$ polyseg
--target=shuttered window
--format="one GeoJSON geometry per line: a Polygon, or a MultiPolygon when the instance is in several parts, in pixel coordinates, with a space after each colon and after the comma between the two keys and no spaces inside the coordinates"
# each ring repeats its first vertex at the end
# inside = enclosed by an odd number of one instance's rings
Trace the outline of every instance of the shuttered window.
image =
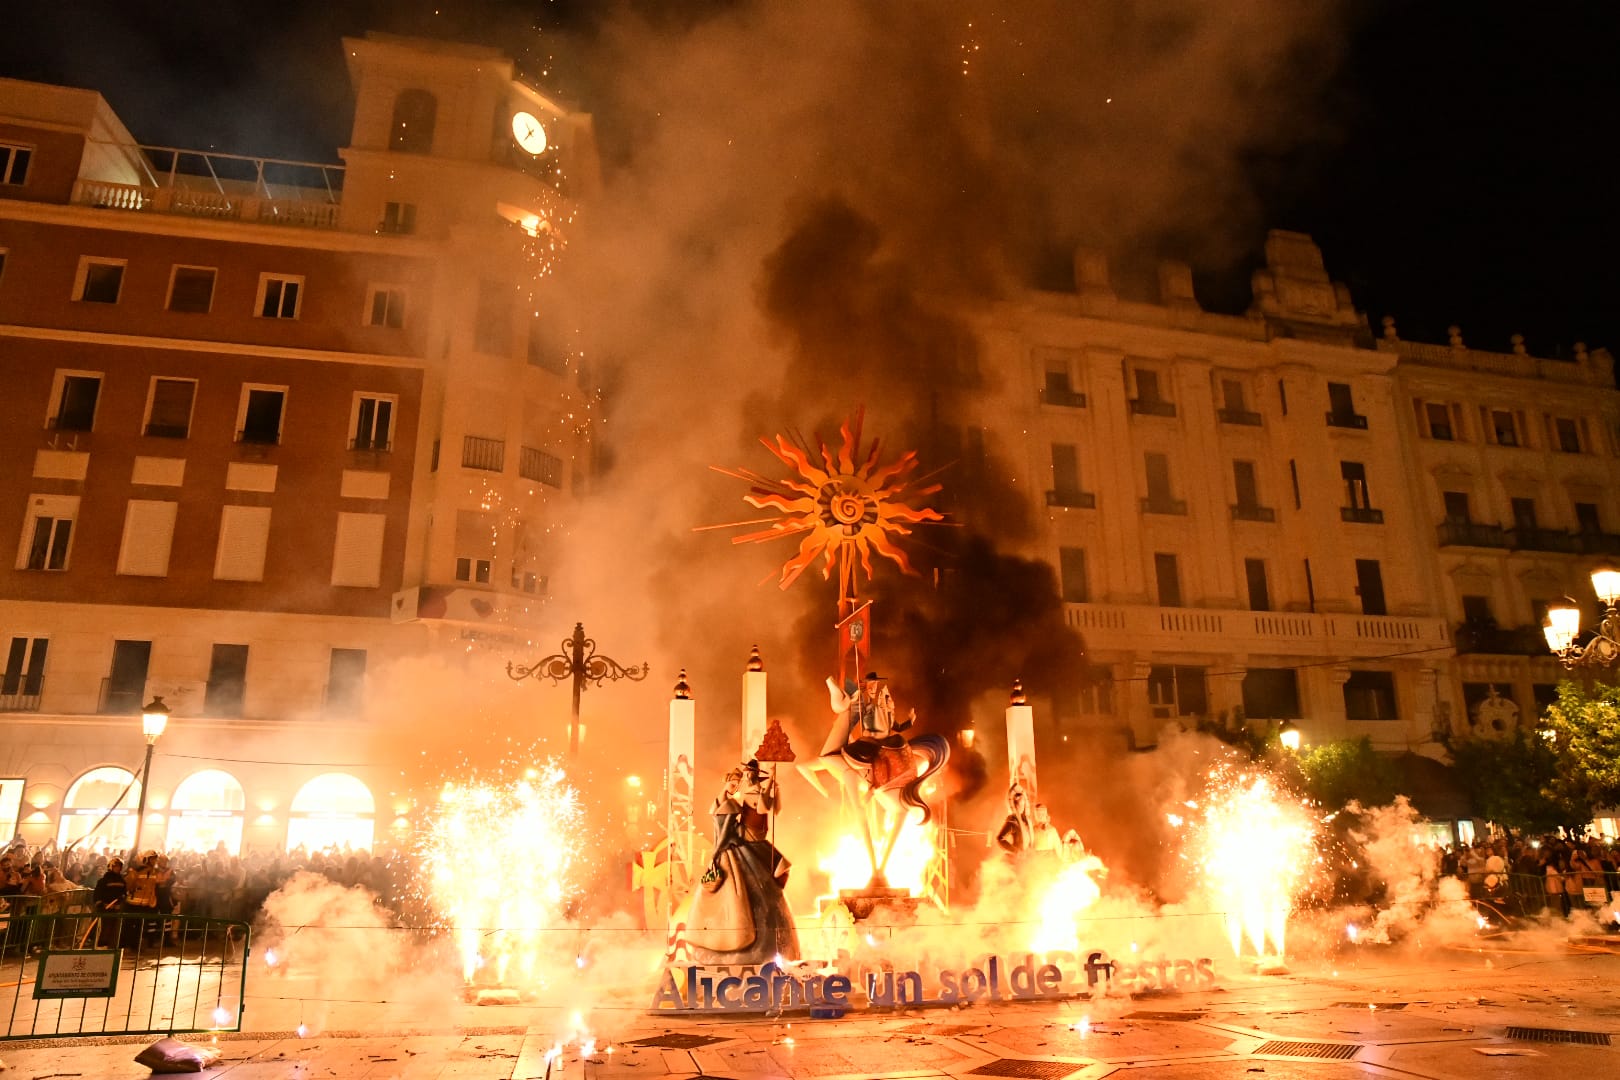
{"type": "Polygon", "coordinates": [[[271,512],[269,507],[259,507],[231,505],[223,507],[214,577],[221,580],[261,581],[263,577],[271,512]]]}
{"type": "Polygon", "coordinates": [[[141,500],[131,499],[127,505],[123,535],[117,565],[117,574],[137,576],[165,576],[168,571],[178,503],[171,501],[141,500]]]}
{"type": "Polygon", "coordinates": [[[374,588],[379,586],[385,514],[339,513],[331,583],[335,586],[345,586],[374,588]]]}

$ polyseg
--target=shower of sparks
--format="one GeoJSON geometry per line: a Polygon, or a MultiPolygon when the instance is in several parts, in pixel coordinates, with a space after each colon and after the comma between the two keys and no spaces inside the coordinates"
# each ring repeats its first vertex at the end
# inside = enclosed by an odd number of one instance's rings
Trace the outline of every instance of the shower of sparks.
{"type": "Polygon", "coordinates": [[[1029,946],[1032,951],[1040,953],[1077,949],[1079,941],[1079,921],[1082,913],[1101,897],[1101,881],[1107,876],[1107,868],[1096,856],[1086,853],[1061,867],[1041,892],[1037,912],[1037,930],[1029,946]]]}
{"type": "Polygon", "coordinates": [[[545,986],[552,931],[565,923],[565,908],[578,892],[575,877],[584,840],[580,797],[555,760],[525,771],[517,780],[487,781],[473,777],[462,783],[446,783],[417,850],[427,897],[441,924],[455,936],[465,979],[524,988],[545,986]]]}
{"type": "Polygon", "coordinates": [[[1266,955],[1268,945],[1276,957],[1284,956],[1287,922],[1317,860],[1317,823],[1308,808],[1277,788],[1268,777],[1222,769],[1213,774],[1196,818],[1190,823],[1189,853],[1213,902],[1223,911],[1234,952],[1241,957],[1245,940],[1259,957],[1266,955]]]}
{"type": "Polygon", "coordinates": [[[836,453],[818,439],[819,466],[808,449],[782,435],[760,442],[798,474],[778,481],[746,469],[712,468],[753,485],[744,500],[757,508],[774,510],[783,515],[764,530],[733,537],[733,544],[761,542],[802,534],[799,552],[782,566],[779,585],[785,590],[819,557],[824,560],[823,577],[830,577],[835,566],[840,569],[840,600],[853,598],[856,562],[869,580],[872,574],[871,555],[874,551],[895,563],[905,574],[915,573],[906,554],[894,542],[897,537],[911,535],[910,524],[943,522],[943,516],[932,508],[907,506],[903,500],[920,498],[940,491],[940,484],[925,484],[910,477],[918,464],[916,452],[910,450],[888,465],[879,465],[882,441],[874,439],[863,457],[861,447],[864,410],[859,410],[841,426],[841,443],[836,453]]]}

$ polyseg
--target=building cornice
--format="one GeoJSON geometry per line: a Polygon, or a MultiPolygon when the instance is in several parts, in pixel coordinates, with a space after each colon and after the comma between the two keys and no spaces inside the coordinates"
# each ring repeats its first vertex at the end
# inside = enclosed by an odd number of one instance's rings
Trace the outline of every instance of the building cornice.
{"type": "Polygon", "coordinates": [[[0,324],[0,338],[71,343],[113,347],[162,350],[170,352],[214,353],[267,358],[402,368],[426,369],[427,362],[424,358],[389,354],[347,352],[232,342],[122,334],[4,324],[0,324]]]}

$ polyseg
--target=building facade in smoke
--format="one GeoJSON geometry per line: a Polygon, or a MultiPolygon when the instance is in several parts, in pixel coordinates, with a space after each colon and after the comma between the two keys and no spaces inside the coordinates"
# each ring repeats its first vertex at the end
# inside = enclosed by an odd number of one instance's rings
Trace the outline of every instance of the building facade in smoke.
{"type": "Polygon", "coordinates": [[[337,162],[297,163],[141,146],[97,92],[0,79],[0,405],[7,466],[0,474],[0,534],[17,542],[0,561],[0,711],[0,834],[67,844],[91,830],[115,848],[133,840],[143,705],[159,696],[173,712],[150,787],[146,842],[195,847],[371,846],[405,824],[392,777],[368,751],[378,668],[392,659],[489,637],[526,641],[547,593],[547,539],[587,474],[592,400],[574,337],[540,297],[578,199],[597,182],[590,121],[514,79],[512,63],[494,50],[372,35],[344,42],[357,102],[351,140],[337,162]]]}
{"type": "Polygon", "coordinates": [[[1091,678],[1075,710],[1089,723],[1119,729],[1133,745],[1151,744],[1165,725],[1265,728],[1293,722],[1309,742],[1368,736],[1378,750],[1440,753],[1440,737],[1498,732],[1539,711],[1558,675],[1538,629],[1548,600],[1589,594],[1588,570],[1617,549],[1615,483],[1620,477],[1620,405],[1608,352],[1578,347],[1573,362],[1494,353],[1400,341],[1391,323],[1377,342],[1307,235],[1272,232],[1247,315],[1202,311],[1185,265],[1162,266],[1158,303],[1119,296],[1103,257],[1079,253],[1074,294],[1042,294],[1003,306],[984,329],[987,359],[1007,380],[987,417],[984,437],[1010,449],[1016,483],[1041,510],[1040,553],[1057,569],[1069,623],[1083,634],[1091,678]]]}

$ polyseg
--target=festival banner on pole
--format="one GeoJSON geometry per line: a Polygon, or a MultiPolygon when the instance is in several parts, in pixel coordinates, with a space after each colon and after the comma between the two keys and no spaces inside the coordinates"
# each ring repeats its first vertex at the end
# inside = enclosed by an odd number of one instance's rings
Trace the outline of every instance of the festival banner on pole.
{"type": "Polygon", "coordinates": [[[862,603],[849,615],[837,624],[840,644],[840,684],[852,676],[858,679],[867,667],[870,655],[870,617],[871,601],[862,603]],[[853,672],[849,669],[853,660],[853,672]]]}

